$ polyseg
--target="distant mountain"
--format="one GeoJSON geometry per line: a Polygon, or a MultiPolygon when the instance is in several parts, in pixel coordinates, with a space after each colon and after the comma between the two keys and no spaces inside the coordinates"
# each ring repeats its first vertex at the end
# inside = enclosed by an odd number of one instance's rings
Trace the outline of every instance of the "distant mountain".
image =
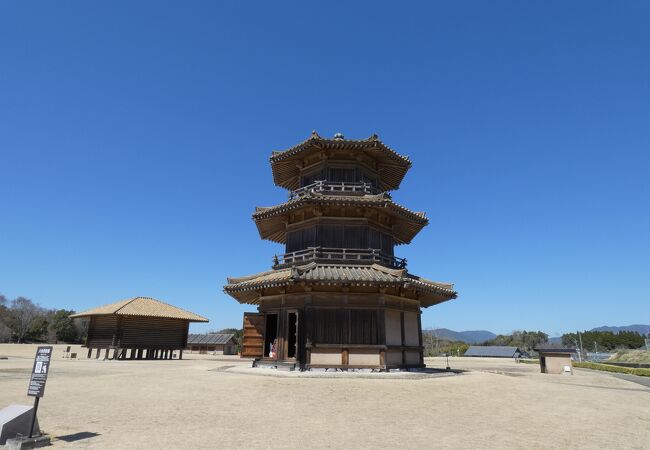
{"type": "Polygon", "coordinates": [[[619,326],[603,326],[591,329],[590,331],[603,332],[607,331],[612,332],[616,334],[622,331],[630,331],[639,333],[643,335],[648,335],[650,332],[650,325],[646,325],[636,324],[637,325],[619,326]]]}
{"type": "Polygon", "coordinates": [[[463,331],[459,332],[443,328],[431,330],[425,330],[422,332],[434,335],[441,339],[466,342],[466,343],[471,344],[481,343],[496,337],[496,335],[489,331],[483,330],[463,331]]]}

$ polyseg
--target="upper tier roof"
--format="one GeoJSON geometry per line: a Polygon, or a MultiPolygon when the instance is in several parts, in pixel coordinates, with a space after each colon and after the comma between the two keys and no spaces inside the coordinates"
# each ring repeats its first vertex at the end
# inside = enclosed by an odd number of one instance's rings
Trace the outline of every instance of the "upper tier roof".
{"type": "Polygon", "coordinates": [[[270,158],[274,181],[276,185],[292,190],[299,188],[300,184],[300,171],[298,161],[308,156],[322,151],[343,150],[351,152],[361,152],[377,161],[377,168],[380,178],[380,187],[386,191],[398,189],[403,178],[412,164],[408,157],[399,154],[387,146],[375,134],[364,140],[356,140],[344,139],[340,134],[332,139],[324,139],[314,131],[308,139],[284,151],[275,151],[270,158]]]}
{"type": "Polygon", "coordinates": [[[69,316],[75,318],[92,316],[109,315],[133,316],[167,318],[185,320],[192,322],[208,322],[209,320],[199,315],[168,304],[150,297],[136,297],[98,307],[69,316]]]}

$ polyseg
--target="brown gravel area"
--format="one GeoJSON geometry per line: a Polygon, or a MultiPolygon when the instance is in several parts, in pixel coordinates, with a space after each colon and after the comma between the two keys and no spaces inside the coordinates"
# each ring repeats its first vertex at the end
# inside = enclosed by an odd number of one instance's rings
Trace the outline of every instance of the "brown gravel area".
{"type": "MultiPolygon", "coordinates": [[[[43,429],[52,435],[55,447],[108,448],[369,448],[373,447],[416,448],[623,448],[650,449],[650,389],[603,373],[577,370],[575,376],[538,374],[538,367],[509,360],[450,358],[451,366],[468,372],[450,376],[311,374],[306,376],[249,368],[250,363],[236,358],[186,354],[183,361],[141,361],[61,360],[63,346],[56,346],[47,387],[38,415],[43,429]]],[[[31,404],[26,392],[35,346],[0,344],[0,355],[10,357],[0,361],[0,408],[12,403],[31,404]]],[[[445,363],[440,359],[429,359],[428,366],[441,368],[445,363]]]]}

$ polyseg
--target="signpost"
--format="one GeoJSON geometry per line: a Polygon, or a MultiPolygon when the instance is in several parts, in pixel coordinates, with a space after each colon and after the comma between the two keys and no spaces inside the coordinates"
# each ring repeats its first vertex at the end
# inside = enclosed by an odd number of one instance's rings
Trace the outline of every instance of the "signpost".
{"type": "Polygon", "coordinates": [[[28,390],[28,396],[32,396],[35,397],[33,412],[30,427],[29,438],[32,438],[37,411],[40,398],[44,396],[45,387],[49,370],[53,346],[38,346],[35,358],[28,390]]]}

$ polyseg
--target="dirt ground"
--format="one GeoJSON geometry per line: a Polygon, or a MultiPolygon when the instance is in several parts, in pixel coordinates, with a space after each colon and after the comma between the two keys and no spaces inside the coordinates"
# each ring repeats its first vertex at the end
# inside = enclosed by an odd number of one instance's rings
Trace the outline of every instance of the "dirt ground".
{"type": "MultiPolygon", "coordinates": [[[[231,357],[186,354],[183,361],[140,361],[62,360],[63,346],[56,346],[47,386],[38,413],[43,430],[52,435],[54,447],[109,448],[369,448],[373,447],[426,448],[623,448],[650,449],[650,388],[603,373],[579,370],[573,375],[540,375],[537,366],[496,359],[449,358],[452,368],[469,370],[463,374],[448,376],[318,373],[305,375],[249,368],[250,362],[231,357]]],[[[13,403],[32,404],[26,392],[36,346],[1,344],[0,355],[9,359],[0,359],[0,408],[13,403]]],[[[442,358],[427,360],[430,367],[445,368],[442,358]]]]}

